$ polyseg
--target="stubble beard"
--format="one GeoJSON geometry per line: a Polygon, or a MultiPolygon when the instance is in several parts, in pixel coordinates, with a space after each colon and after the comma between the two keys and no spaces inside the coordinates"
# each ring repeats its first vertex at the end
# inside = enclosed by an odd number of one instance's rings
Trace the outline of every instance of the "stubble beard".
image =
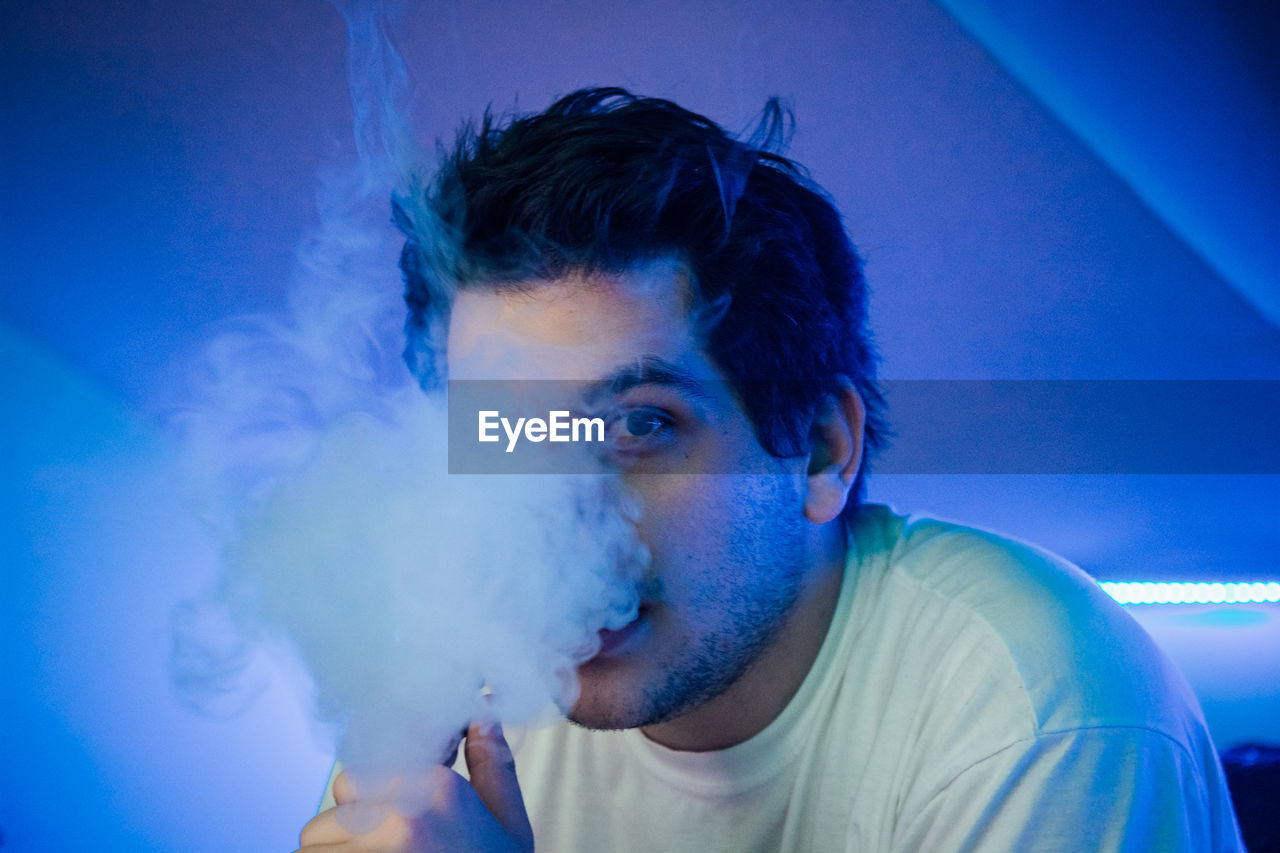
{"type": "Polygon", "coordinates": [[[567,715],[571,723],[587,729],[614,730],[652,726],[675,719],[722,695],[747,674],[773,644],[795,607],[800,594],[801,574],[797,569],[772,578],[770,584],[758,584],[749,588],[752,595],[739,594],[726,611],[730,617],[721,629],[701,637],[675,660],[663,665],[665,670],[654,685],[611,685],[604,694],[593,696],[589,703],[577,702],[567,715]]]}

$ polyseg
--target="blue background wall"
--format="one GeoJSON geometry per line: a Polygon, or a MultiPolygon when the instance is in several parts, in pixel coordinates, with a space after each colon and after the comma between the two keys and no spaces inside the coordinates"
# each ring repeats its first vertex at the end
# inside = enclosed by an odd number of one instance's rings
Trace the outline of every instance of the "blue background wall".
{"type": "MultiPolygon", "coordinates": [[[[0,814],[7,850],[109,849],[288,850],[316,802],[329,759],[290,686],[297,676],[267,658],[256,663],[262,695],[241,714],[220,720],[190,714],[173,695],[166,668],[171,607],[209,579],[191,530],[138,528],[131,464],[163,442],[154,413],[218,318],[282,305],[298,247],[316,223],[319,174],[350,161],[352,110],[345,82],[343,20],[330,6],[309,0],[193,2],[11,2],[0,5],[0,277],[0,390],[4,403],[0,631],[3,637],[0,814]]],[[[773,93],[791,99],[799,125],[792,152],[835,197],[866,260],[885,375],[892,378],[1280,379],[1280,80],[1274,52],[1280,29],[1264,3],[1126,0],[1119,3],[901,2],[530,2],[478,1],[411,5],[397,39],[413,74],[424,140],[445,133],[487,104],[540,108],[553,94],[600,83],[672,98],[740,129],[773,93]]],[[[870,497],[999,529],[1058,551],[1101,578],[1254,579],[1280,576],[1280,486],[1277,475],[880,476],[870,497]]],[[[1219,745],[1280,736],[1280,616],[1274,607],[1134,609],[1193,680],[1219,745]]]]}

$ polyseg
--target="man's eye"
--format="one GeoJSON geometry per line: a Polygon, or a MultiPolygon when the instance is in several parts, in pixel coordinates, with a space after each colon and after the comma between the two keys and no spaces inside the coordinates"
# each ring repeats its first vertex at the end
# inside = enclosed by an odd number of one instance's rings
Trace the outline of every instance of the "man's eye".
{"type": "Polygon", "coordinates": [[[626,429],[632,436],[641,437],[647,436],[664,429],[669,428],[670,424],[668,420],[656,413],[649,411],[637,411],[627,414],[624,420],[626,429]]]}
{"type": "Polygon", "coordinates": [[[661,411],[648,408],[641,408],[617,413],[608,423],[609,438],[619,450],[636,450],[653,447],[671,440],[674,427],[674,418],[661,411]]]}

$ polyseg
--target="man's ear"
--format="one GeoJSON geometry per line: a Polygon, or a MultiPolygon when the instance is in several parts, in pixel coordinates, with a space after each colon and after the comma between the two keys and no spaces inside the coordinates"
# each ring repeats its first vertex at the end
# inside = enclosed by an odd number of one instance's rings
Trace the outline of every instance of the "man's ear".
{"type": "Polygon", "coordinates": [[[844,507],[857,476],[862,458],[865,412],[863,402],[851,383],[845,381],[841,388],[830,396],[813,421],[810,437],[811,445],[807,477],[807,485],[803,509],[807,519],[814,523],[825,523],[837,518],[844,507]]]}

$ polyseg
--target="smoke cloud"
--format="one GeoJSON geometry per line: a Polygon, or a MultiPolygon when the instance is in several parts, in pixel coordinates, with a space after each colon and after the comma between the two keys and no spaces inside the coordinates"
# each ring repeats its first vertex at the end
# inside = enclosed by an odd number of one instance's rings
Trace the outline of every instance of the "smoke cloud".
{"type": "Polygon", "coordinates": [[[221,549],[220,573],[209,602],[179,610],[175,665],[187,694],[218,694],[244,657],[244,642],[288,648],[311,676],[317,716],[341,725],[339,756],[355,775],[358,789],[388,797],[395,775],[441,761],[462,728],[478,717],[525,725],[571,704],[576,696],[575,667],[598,651],[598,629],[620,627],[634,618],[648,553],[634,536],[639,509],[612,476],[449,476],[445,389],[427,394],[403,364],[404,314],[395,262],[400,240],[390,220],[390,195],[419,175],[403,122],[407,75],[386,31],[396,16],[375,3],[340,7],[348,23],[358,165],[322,176],[320,227],[299,250],[296,280],[281,314],[236,320],[211,341],[178,418],[186,499],[221,549]]]}

